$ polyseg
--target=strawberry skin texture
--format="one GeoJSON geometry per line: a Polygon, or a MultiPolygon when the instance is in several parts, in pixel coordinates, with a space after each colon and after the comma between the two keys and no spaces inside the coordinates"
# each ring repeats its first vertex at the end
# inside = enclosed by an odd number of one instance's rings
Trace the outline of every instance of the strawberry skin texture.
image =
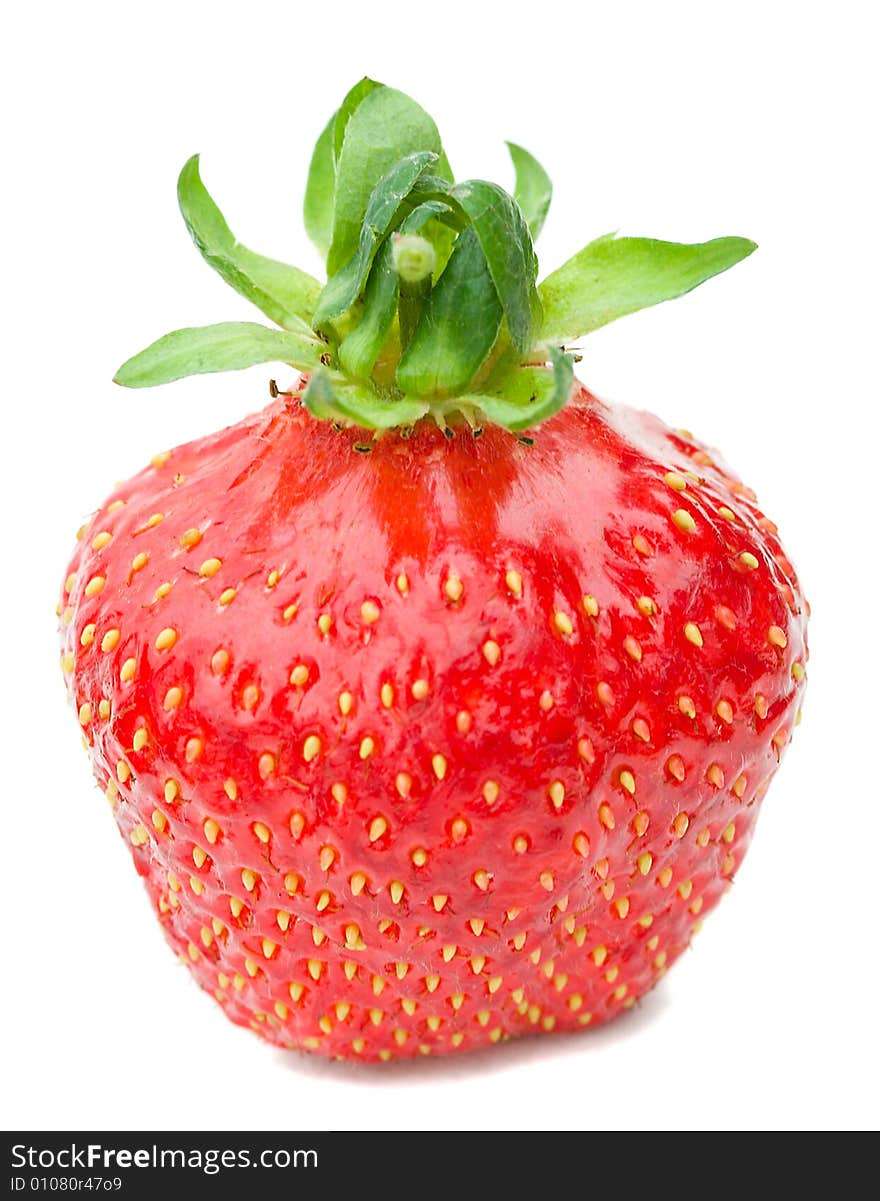
{"type": "Polygon", "coordinates": [[[62,599],[63,668],[95,769],[171,946],[232,1020],[283,1046],[361,1060],[451,1053],[523,1034],[597,1026],[634,1004],[680,955],[741,866],[760,804],[797,721],[804,681],[806,605],[773,525],[713,452],[649,415],[599,402],[578,384],[571,402],[525,444],[499,428],[447,437],[426,421],[407,440],[391,433],[358,454],[358,435],[315,420],[288,396],[231,428],[173,451],[118,488],[80,535],[62,599]]]}

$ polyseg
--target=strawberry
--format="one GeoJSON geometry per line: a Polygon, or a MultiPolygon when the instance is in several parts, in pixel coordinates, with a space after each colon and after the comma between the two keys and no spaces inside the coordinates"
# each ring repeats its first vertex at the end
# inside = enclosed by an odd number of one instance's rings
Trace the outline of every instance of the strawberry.
{"type": "Polygon", "coordinates": [[[622,238],[599,238],[537,286],[533,242],[549,205],[550,181],[528,152],[514,146],[515,196],[481,180],[455,185],[432,121],[402,93],[362,80],[330,120],[313,155],[305,208],[307,228],[328,258],[328,284],[252,253],[234,239],[190,160],[179,179],[180,206],[196,244],[212,265],[281,327],[237,323],[171,333],[124,365],[116,378],[133,387],[276,359],[303,373],[261,412],[224,431],[156,456],[145,470],[117,488],[80,533],[62,599],[63,670],[97,774],[172,948],[231,1019],[279,1045],[364,1060],[456,1052],[526,1033],[598,1026],[631,1006],[664,975],[733,880],[798,715],[804,679],[806,604],[773,524],[715,452],[650,415],[600,402],[572,377],[571,341],[617,316],[680,294],[749,254],[754,245],[736,237],[693,246],[622,238]]]}

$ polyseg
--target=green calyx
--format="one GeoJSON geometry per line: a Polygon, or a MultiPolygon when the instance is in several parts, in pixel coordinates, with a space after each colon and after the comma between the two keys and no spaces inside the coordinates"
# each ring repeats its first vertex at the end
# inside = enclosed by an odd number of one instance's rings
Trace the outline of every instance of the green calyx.
{"type": "Polygon", "coordinates": [[[260,363],[283,362],[310,376],[301,400],[315,417],[377,430],[411,425],[427,415],[443,426],[462,419],[476,428],[489,421],[515,432],[535,427],[567,403],[573,384],[572,342],[616,318],[681,295],[751,254],[755,244],[734,236],[692,245],[609,235],[591,243],[539,283],[534,243],[547,215],[553,188],[545,171],[529,151],[507,142],[516,176],[513,194],[483,179],[455,183],[435,123],[411,98],[366,78],[355,85],[321,133],[311,159],[304,205],[305,229],[327,263],[326,284],[296,268],[251,251],[237,241],[202,182],[197,155],[186,162],[178,181],[179,206],[193,241],[209,265],[280,328],[240,321],[178,330],[163,337],[119,367],[115,382],[132,387],[151,386],[198,373],[240,369],[260,363]]]}

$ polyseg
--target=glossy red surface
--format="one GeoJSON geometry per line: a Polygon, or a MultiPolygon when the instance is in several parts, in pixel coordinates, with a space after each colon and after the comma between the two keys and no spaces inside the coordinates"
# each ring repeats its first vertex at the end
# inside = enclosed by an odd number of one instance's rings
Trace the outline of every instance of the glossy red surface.
{"type": "Polygon", "coordinates": [[[772,525],[713,453],[649,415],[602,404],[583,390],[526,445],[498,428],[447,439],[427,422],[406,441],[392,433],[361,454],[355,435],[315,421],[285,396],[233,428],[176,450],[116,490],[81,535],[63,603],[64,668],[99,778],[171,944],[233,1020],[280,1044],[363,1060],[462,1050],[518,1034],[600,1024],[637,1000],[675,960],[735,874],[749,843],[758,807],[790,736],[800,702],[805,655],[805,601],[772,525]]]}

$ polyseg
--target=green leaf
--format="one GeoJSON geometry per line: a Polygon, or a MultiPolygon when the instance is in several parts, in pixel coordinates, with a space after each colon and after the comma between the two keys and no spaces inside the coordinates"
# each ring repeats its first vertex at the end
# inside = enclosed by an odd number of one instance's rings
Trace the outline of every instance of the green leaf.
{"type": "Polygon", "coordinates": [[[350,116],[346,125],[337,164],[333,234],[327,261],[328,274],[332,276],[351,259],[357,250],[361,229],[371,195],[377,184],[396,163],[415,152],[428,151],[439,156],[438,171],[440,175],[448,175],[448,165],[442,154],[440,136],[432,119],[413,100],[396,90],[379,85],[365,95],[350,116]]]}
{"type": "Polygon", "coordinates": [[[503,319],[503,311],[477,231],[470,225],[458,237],[446,267],[427,299],[418,326],[398,365],[397,380],[403,391],[421,394],[447,394],[463,391],[474,377],[495,343],[503,319]]]}
{"type": "Polygon", "coordinates": [[[545,221],[552,197],[552,184],[545,170],[529,151],[510,141],[506,143],[515,171],[516,179],[514,193],[514,197],[525,217],[533,242],[537,239],[545,221]]]}
{"type": "MultiPolygon", "coordinates": [[[[392,327],[399,296],[399,279],[393,263],[393,246],[390,239],[384,242],[374,260],[364,295],[364,311],[360,323],[339,346],[339,361],[345,372],[355,378],[368,379],[392,327]]],[[[417,233],[440,212],[447,208],[441,201],[427,201],[411,212],[399,228],[401,233],[417,233]]]]}
{"type": "Polygon", "coordinates": [[[335,183],[335,165],[333,153],[333,143],[336,114],[334,114],[318,138],[311,158],[303,206],[303,217],[307,234],[325,261],[329,249],[332,236],[335,183]]]}
{"type": "Polygon", "coordinates": [[[541,337],[543,342],[565,344],[625,315],[685,294],[706,280],[728,269],[752,253],[756,244],[740,237],[725,237],[699,244],[681,244],[642,238],[618,238],[614,235],[607,235],[591,243],[545,279],[538,288],[544,310],[541,337]]]}
{"type": "Polygon", "coordinates": [[[517,368],[507,377],[502,387],[493,394],[473,394],[462,397],[462,403],[473,406],[483,412],[490,421],[515,432],[530,428],[545,420],[564,407],[570,397],[573,380],[573,364],[571,356],[563,353],[555,347],[549,351],[550,367],[529,365],[517,368]]]}
{"type": "Polygon", "coordinates": [[[135,388],[164,384],[191,375],[241,369],[257,364],[275,361],[288,364],[303,370],[312,370],[318,366],[325,344],[290,331],[274,330],[254,323],[232,322],[207,326],[181,329],[167,334],[124,363],[114,377],[115,383],[135,388]]]}
{"type": "Polygon", "coordinates": [[[304,332],[308,327],[321,290],[319,282],[303,271],[252,252],[237,241],[200,178],[198,155],[194,155],[185,163],[178,180],[178,198],[181,212],[194,243],[206,261],[228,283],[283,328],[304,332]]]}
{"type": "Polygon", "coordinates": [[[374,256],[381,240],[389,231],[403,199],[411,190],[422,171],[439,157],[429,150],[408,155],[395,164],[379,182],[370,196],[360,233],[357,250],[348,263],[329,280],[322,293],[312,322],[319,329],[344,313],[354,304],[363,288],[374,256]]]}
{"type": "Polygon", "coordinates": [[[540,308],[535,285],[537,264],[528,228],[518,204],[500,186],[484,181],[472,180],[453,186],[450,194],[461,206],[469,218],[480,242],[490,274],[507,319],[511,340],[516,348],[524,353],[528,350],[540,308]]]}
{"type": "Polygon", "coordinates": [[[341,376],[320,369],[312,376],[302,397],[303,403],[315,416],[323,418],[341,418],[370,429],[387,429],[402,425],[411,425],[428,411],[428,402],[419,398],[405,397],[397,398],[380,396],[369,384],[355,384],[341,376]]]}
{"type": "Polygon", "coordinates": [[[392,261],[392,245],[390,239],[384,242],[373,264],[364,295],[364,312],[359,324],[339,345],[339,362],[345,372],[354,378],[367,379],[370,375],[393,324],[399,296],[399,280],[392,261]]]}
{"type": "Polygon", "coordinates": [[[373,91],[386,86],[365,76],[352,87],[343,100],[334,117],[334,123],[332,151],[334,164],[338,161],[341,152],[347,125],[352,115],[365,97],[373,91]]]}

